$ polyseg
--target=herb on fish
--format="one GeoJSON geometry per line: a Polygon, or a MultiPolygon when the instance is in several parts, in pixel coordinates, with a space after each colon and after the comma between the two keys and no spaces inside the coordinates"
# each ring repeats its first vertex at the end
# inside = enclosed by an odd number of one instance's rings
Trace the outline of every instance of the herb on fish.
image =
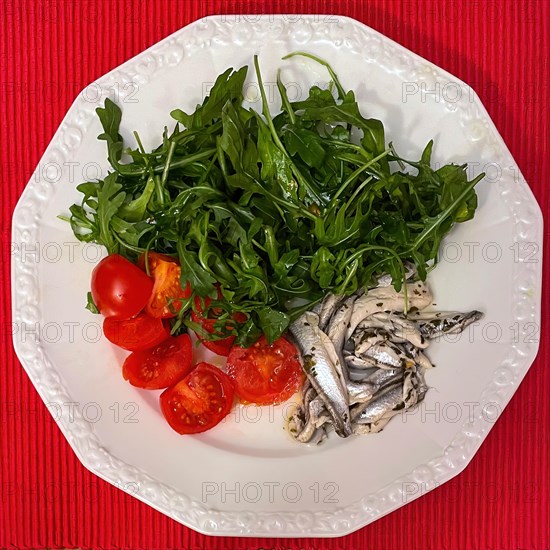
{"type": "MultiPolygon", "coordinates": [[[[373,283],[381,273],[389,273],[398,292],[405,278],[404,262],[413,262],[422,280],[437,257],[441,241],[454,225],[473,218],[478,202],[474,188],[484,174],[468,182],[466,165],[449,164],[436,169],[431,167],[433,141],[428,142],[418,162],[399,157],[391,143],[387,144],[383,122],[363,116],[353,91],[346,91],[329,64],[313,55],[297,51],[285,57],[304,56],[325,66],[333,82],[329,90],[312,85],[307,98],[290,102],[282,77],[277,73],[277,88],[283,105],[280,114],[270,113],[257,56],[253,64],[261,93],[261,114],[243,106],[243,87],[249,67],[225,70],[217,79],[208,96],[189,114],[178,108],[170,113],[176,124],[171,133],[166,127],[159,146],[146,153],[136,133],[137,148],[129,148],[120,134],[122,110],[110,100],[96,110],[103,129],[98,139],[105,141],[112,171],[104,180],[85,182],[76,187],[84,195],[81,203],[70,207],[70,224],[78,240],[103,244],[110,253],[119,253],[132,260],[147,249],[180,258],[182,286],[189,280],[195,296],[216,298],[215,283],[219,283],[220,296],[210,305],[224,312],[216,326],[219,332],[204,336],[215,340],[235,333],[238,345],[250,346],[263,332],[270,343],[279,337],[298,316],[318,302],[328,293],[352,295],[357,289],[373,283]],[[237,312],[245,313],[249,320],[243,324],[226,322],[237,312]],[[288,309],[299,298],[303,305],[288,309]]],[[[173,323],[172,334],[187,330],[193,300],[173,323]]]]}

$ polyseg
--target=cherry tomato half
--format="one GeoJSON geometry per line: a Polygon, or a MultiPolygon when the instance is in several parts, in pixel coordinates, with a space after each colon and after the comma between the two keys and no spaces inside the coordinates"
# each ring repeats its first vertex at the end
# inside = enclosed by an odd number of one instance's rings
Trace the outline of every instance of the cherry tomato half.
{"type": "Polygon", "coordinates": [[[259,405],[278,404],[288,399],[301,387],[303,379],[302,369],[296,347],[282,336],[272,344],[268,344],[263,335],[251,348],[232,347],[227,360],[227,371],[235,386],[235,391],[242,402],[255,403],[259,405]]]}
{"type": "Polygon", "coordinates": [[[170,332],[162,319],[154,318],[144,313],[140,313],[136,317],[126,320],[117,320],[110,317],[106,318],[103,323],[103,331],[106,338],[114,344],[124,349],[131,351],[136,351],[148,349],[159,344],[170,336],[170,332]]]}
{"type": "MultiPolygon", "coordinates": [[[[209,310],[208,317],[204,316],[200,297],[195,298],[195,309],[191,314],[191,320],[200,325],[203,330],[211,334],[217,334],[217,330],[215,326],[219,312],[212,309],[209,310]]],[[[206,348],[219,355],[227,357],[235,339],[234,335],[222,339],[212,340],[203,339],[199,333],[195,332],[200,341],[206,348]]],[[[247,320],[247,316],[243,313],[239,312],[235,312],[232,317],[237,323],[242,323],[247,320]]],[[[211,304],[211,298],[207,297],[204,299],[205,309],[211,304]]]]}
{"type": "Polygon", "coordinates": [[[146,389],[161,389],[166,388],[182,378],[192,369],[192,346],[190,338],[186,333],[177,337],[170,337],[151,349],[140,351],[136,351],[127,357],[123,365],[123,377],[134,386],[146,389]]]}
{"type": "MultiPolygon", "coordinates": [[[[174,317],[182,304],[178,299],[187,299],[191,294],[191,289],[188,282],[185,289],[182,289],[180,281],[181,267],[175,259],[166,255],[153,252],[147,252],[147,260],[150,274],[154,280],[154,285],[152,293],[146,306],[146,310],[148,314],[154,317],[165,318],[174,317]],[[169,299],[174,299],[169,306],[169,299]]],[[[141,255],[138,261],[138,266],[145,270],[145,255],[141,255]]]]}
{"type": "Polygon", "coordinates": [[[170,426],[177,432],[181,434],[191,434],[200,433],[210,429],[219,423],[230,411],[233,403],[234,393],[232,382],[226,374],[216,367],[207,363],[199,363],[187,376],[163,392],[160,397],[161,409],[170,426]]]}
{"type": "Polygon", "coordinates": [[[118,254],[112,254],[101,260],[92,272],[91,289],[93,299],[100,312],[106,317],[111,317],[115,319],[128,319],[138,314],[148,302],[153,288],[153,280],[131,262],[118,254]]]}

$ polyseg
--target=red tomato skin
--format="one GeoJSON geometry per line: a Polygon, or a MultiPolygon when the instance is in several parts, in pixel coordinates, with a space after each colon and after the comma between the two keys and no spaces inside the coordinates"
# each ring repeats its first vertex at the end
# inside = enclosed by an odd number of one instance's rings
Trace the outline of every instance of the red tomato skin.
{"type": "Polygon", "coordinates": [[[248,348],[233,346],[227,360],[227,371],[235,386],[235,392],[242,403],[253,403],[259,405],[279,404],[289,399],[301,387],[304,377],[298,352],[295,346],[282,336],[272,344],[268,345],[264,335],[254,345],[248,348]]]}
{"type": "Polygon", "coordinates": [[[189,335],[183,334],[177,337],[170,337],[154,347],[146,350],[136,351],[129,355],[124,362],[122,371],[124,379],[134,386],[143,389],[165,389],[184,377],[192,368],[192,345],[189,335]]]}
{"type": "Polygon", "coordinates": [[[103,332],[106,338],[112,343],[123,349],[130,351],[139,351],[151,348],[159,344],[165,340],[170,336],[170,331],[166,323],[159,319],[153,318],[144,313],[140,313],[136,317],[126,320],[117,320],[111,317],[105,318],[103,324],[103,332]]]}
{"type": "MultiPolygon", "coordinates": [[[[154,283],[151,295],[146,306],[146,310],[149,315],[153,317],[164,318],[170,318],[175,317],[182,304],[177,299],[185,300],[191,296],[192,291],[188,281],[185,289],[182,289],[180,282],[181,267],[178,261],[170,256],[154,252],[147,252],[147,263],[150,275],[153,279],[154,283]],[[170,308],[168,305],[168,298],[174,298],[170,308]]],[[[145,254],[142,254],[138,260],[138,266],[145,271],[146,267],[145,254]]]]}
{"type": "Polygon", "coordinates": [[[120,320],[129,319],[135,316],[145,307],[150,297],[153,287],[153,281],[135,265],[125,258],[117,254],[112,254],[101,260],[93,270],[91,284],[91,291],[94,302],[101,313],[106,317],[120,320]]]}
{"type": "MultiPolygon", "coordinates": [[[[160,397],[160,404],[162,412],[171,428],[181,435],[202,433],[212,428],[221,422],[228,414],[233,406],[234,392],[232,381],[224,372],[209,363],[201,362],[188,374],[182,379],[164,391],[160,397]],[[204,402],[199,395],[193,396],[185,402],[185,398],[182,393],[188,394],[193,390],[188,386],[197,378],[199,382],[201,377],[209,376],[208,387],[213,379],[217,381],[221,391],[219,408],[206,412],[206,417],[202,423],[198,421],[194,424],[187,424],[177,417],[181,407],[185,407],[186,403],[190,409],[198,403],[199,408],[204,408],[204,402]],[[178,406],[175,410],[174,401],[180,396],[178,406]]],[[[203,410],[191,414],[199,415],[203,410]]]]}

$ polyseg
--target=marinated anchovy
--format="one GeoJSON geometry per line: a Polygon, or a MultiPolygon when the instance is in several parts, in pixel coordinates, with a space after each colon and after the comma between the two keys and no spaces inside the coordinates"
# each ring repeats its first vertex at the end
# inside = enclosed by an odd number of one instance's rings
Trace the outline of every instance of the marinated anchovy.
{"type": "Polygon", "coordinates": [[[346,334],[347,326],[351,317],[356,296],[352,296],[343,301],[332,317],[329,324],[327,334],[332,343],[338,358],[337,367],[344,385],[347,388],[350,404],[368,401],[372,396],[376,388],[367,383],[358,383],[350,379],[349,373],[346,367],[345,359],[343,350],[346,334]]]}
{"type": "MultiPolygon", "coordinates": [[[[330,320],[330,324],[328,327],[327,334],[333,344],[341,364],[343,366],[345,362],[344,360],[343,349],[346,336],[347,326],[351,318],[353,310],[353,305],[356,299],[356,296],[351,296],[344,301],[336,311],[330,320]]],[[[341,370],[345,372],[346,368],[341,370]]],[[[344,374],[344,379],[346,378],[344,374]]]]}
{"type": "MultiPolygon", "coordinates": [[[[291,330],[303,355],[303,366],[308,378],[302,391],[302,402],[289,421],[290,431],[297,441],[310,444],[319,444],[325,440],[331,427],[341,436],[380,432],[394,416],[415,406],[423,400],[428,388],[424,378],[424,372],[433,366],[425,352],[431,340],[445,334],[457,334],[482,317],[481,312],[458,313],[454,312],[428,313],[422,310],[431,304],[432,296],[425,284],[420,282],[407,283],[408,307],[414,310],[405,318],[404,292],[396,292],[391,285],[391,276],[379,278],[379,287],[347,297],[330,295],[312,312],[306,313],[291,325],[291,330]]],[[[416,275],[411,269],[409,276],[416,275]]]]}
{"type": "Polygon", "coordinates": [[[296,409],[288,421],[288,428],[289,432],[294,439],[300,442],[314,444],[320,443],[326,436],[326,432],[323,426],[325,423],[329,422],[330,418],[321,399],[317,396],[316,392],[307,379],[302,391],[302,402],[296,409]]]}
{"type": "MultiPolygon", "coordinates": [[[[367,317],[373,314],[386,311],[403,312],[405,309],[405,297],[403,288],[398,294],[392,286],[387,287],[379,287],[369,291],[355,301],[352,313],[346,335],[346,339],[350,338],[361,321],[367,317]]],[[[420,309],[427,307],[432,302],[432,295],[424,283],[420,282],[416,282],[407,284],[408,306],[409,309],[413,307],[420,309]]]]}
{"type": "Polygon", "coordinates": [[[480,312],[475,310],[468,313],[450,312],[432,314],[416,315],[412,317],[418,324],[420,332],[428,339],[434,339],[446,334],[456,334],[460,333],[467,327],[473,323],[479,321],[484,315],[480,312]]]}
{"type": "Polygon", "coordinates": [[[321,428],[325,423],[330,421],[330,417],[326,411],[326,409],[322,399],[317,396],[306,404],[304,404],[300,410],[296,412],[294,416],[298,415],[301,420],[301,425],[294,418],[294,424],[296,428],[296,433],[293,434],[297,441],[306,443],[312,440],[318,428],[321,428]]]}
{"type": "Polygon", "coordinates": [[[364,351],[362,356],[370,357],[375,360],[380,368],[396,368],[401,367],[406,368],[414,365],[414,361],[410,359],[404,351],[396,345],[391,343],[390,341],[385,341],[371,346],[364,351]]]}
{"type": "Polygon", "coordinates": [[[367,381],[371,373],[370,371],[376,371],[381,370],[376,367],[374,367],[367,369],[357,369],[348,365],[348,369],[350,381],[358,382],[367,381]]]}
{"type": "Polygon", "coordinates": [[[383,417],[393,416],[404,410],[414,406],[418,400],[420,382],[415,371],[409,371],[405,376],[403,382],[390,385],[367,404],[357,406],[352,409],[352,423],[363,424],[375,423],[383,417]]]}
{"type": "Polygon", "coordinates": [[[369,357],[360,357],[356,355],[350,354],[348,355],[344,355],[344,359],[345,363],[349,369],[362,369],[366,370],[374,368],[375,369],[379,369],[375,360],[369,357]]]}
{"type": "Polygon", "coordinates": [[[348,392],[349,400],[349,404],[352,405],[358,403],[364,403],[370,401],[378,389],[378,387],[367,381],[355,382],[349,381],[346,386],[348,392]]]}
{"type": "Polygon", "coordinates": [[[429,345],[416,323],[412,321],[391,313],[376,313],[361,321],[357,327],[356,332],[367,331],[375,329],[381,329],[387,333],[392,341],[399,341],[403,342],[407,341],[419,348],[425,348],[429,345]]]}
{"type": "Polygon", "coordinates": [[[328,294],[321,303],[319,309],[319,321],[318,325],[321,330],[325,330],[335,311],[343,298],[343,296],[339,295],[332,294],[328,294]]]}
{"type": "Polygon", "coordinates": [[[366,377],[366,381],[371,383],[375,385],[381,389],[396,382],[401,382],[405,373],[405,370],[401,368],[385,369],[379,368],[367,378],[366,377]]]}
{"type": "Polygon", "coordinates": [[[311,312],[307,312],[292,323],[290,329],[302,354],[304,370],[311,384],[315,389],[323,401],[331,417],[336,433],[343,438],[351,434],[347,391],[343,386],[333,358],[325,347],[320,335],[324,333],[318,328],[319,316],[311,312]]]}
{"type": "Polygon", "coordinates": [[[403,385],[399,383],[395,383],[379,393],[376,397],[366,404],[357,406],[352,410],[352,422],[355,424],[367,424],[375,422],[395,409],[399,409],[403,401],[403,385]]]}

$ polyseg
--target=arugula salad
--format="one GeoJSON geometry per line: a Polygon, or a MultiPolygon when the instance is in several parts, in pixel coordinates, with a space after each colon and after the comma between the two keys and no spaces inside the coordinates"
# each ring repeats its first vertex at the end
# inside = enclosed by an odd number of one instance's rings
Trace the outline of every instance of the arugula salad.
{"type": "Polygon", "coordinates": [[[293,52],[284,58],[304,57],[322,65],[331,77],[329,88],[311,87],[307,98],[290,102],[280,70],[276,79],[282,107],[279,113],[270,112],[257,55],[252,66],[261,94],[261,113],[244,106],[243,88],[250,68],[228,69],[218,76],[208,96],[191,112],[172,110],[173,125],[165,128],[156,148],[147,152],[135,131],[135,144],[125,143],[120,134],[123,111],[109,99],[96,111],[104,131],[97,138],[105,141],[111,170],[104,180],[81,182],[82,203],[71,205],[68,220],[77,239],[103,245],[109,254],[94,270],[87,308],[104,316],[104,334],[114,343],[133,352],[122,367],[125,378],[138,387],[164,390],[160,405],[171,426],[181,433],[196,433],[214,426],[230,411],[235,393],[242,402],[264,404],[282,402],[300,388],[304,379],[303,356],[287,333],[291,325],[316,308],[318,313],[327,296],[349,297],[377,286],[381,277],[387,277],[393,291],[401,295],[407,315],[410,272],[421,282],[437,262],[441,241],[454,225],[472,219],[478,204],[474,188],[484,174],[468,180],[467,165],[447,164],[434,170],[431,165],[433,141],[426,144],[418,160],[401,158],[385,134],[382,121],[366,116],[368,105],[360,109],[353,90],[346,90],[329,64],[308,52],[293,52]],[[194,367],[188,329],[216,354],[229,355],[227,372],[202,362],[194,367]]]}

